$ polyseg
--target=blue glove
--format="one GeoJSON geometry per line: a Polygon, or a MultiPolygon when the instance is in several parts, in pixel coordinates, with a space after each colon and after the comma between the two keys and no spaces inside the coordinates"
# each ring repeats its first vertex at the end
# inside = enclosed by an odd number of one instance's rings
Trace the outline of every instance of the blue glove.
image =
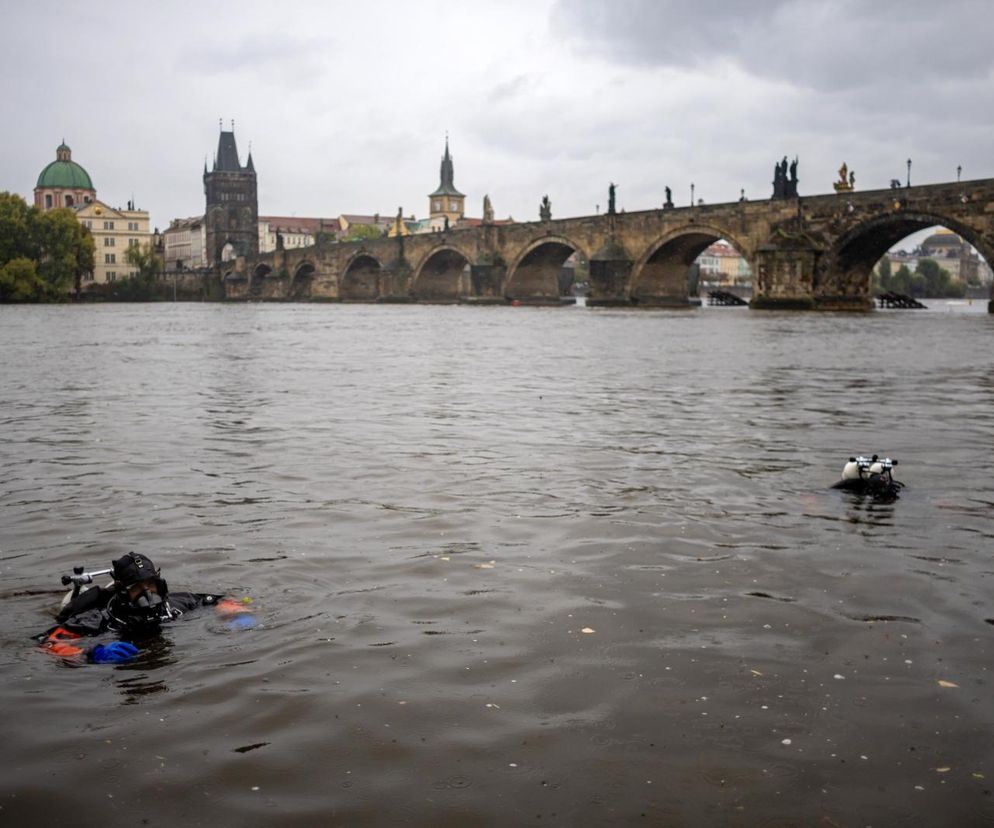
{"type": "Polygon", "coordinates": [[[92,651],[90,656],[93,663],[125,663],[131,661],[139,653],[139,649],[131,643],[121,641],[117,641],[107,645],[97,645],[92,651]]]}
{"type": "Polygon", "coordinates": [[[244,630],[256,628],[258,622],[254,615],[247,613],[240,613],[232,618],[227,625],[230,630],[244,630]]]}

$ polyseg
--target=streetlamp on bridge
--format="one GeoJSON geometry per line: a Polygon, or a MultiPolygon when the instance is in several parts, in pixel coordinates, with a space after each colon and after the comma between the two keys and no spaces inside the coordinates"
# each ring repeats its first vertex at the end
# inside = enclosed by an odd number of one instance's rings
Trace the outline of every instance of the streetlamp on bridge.
{"type": "Polygon", "coordinates": [[[695,203],[694,198],[695,185],[694,185],[693,181],[690,186],[691,188],[691,199],[690,201],[692,207],[695,203]]]}
{"type": "Polygon", "coordinates": [[[962,166],[958,164],[957,169],[957,182],[959,183],[961,179],[962,166]]]}
{"type": "Polygon", "coordinates": [[[907,187],[911,188],[910,187],[910,176],[912,161],[909,157],[907,160],[907,187]]]}

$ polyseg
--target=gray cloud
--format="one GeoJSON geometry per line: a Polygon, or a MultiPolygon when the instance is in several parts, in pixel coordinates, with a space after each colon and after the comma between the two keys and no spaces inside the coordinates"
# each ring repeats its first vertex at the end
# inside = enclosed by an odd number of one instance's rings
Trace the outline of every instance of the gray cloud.
{"type": "Polygon", "coordinates": [[[989,77],[994,67],[994,54],[990,47],[990,5],[982,0],[954,0],[945,4],[915,0],[753,0],[747,4],[720,0],[614,0],[610,4],[597,0],[558,0],[552,15],[554,26],[614,60],[634,64],[698,68],[723,59],[732,60],[752,75],[783,79],[821,91],[846,90],[944,80],[965,80],[989,77]]]}

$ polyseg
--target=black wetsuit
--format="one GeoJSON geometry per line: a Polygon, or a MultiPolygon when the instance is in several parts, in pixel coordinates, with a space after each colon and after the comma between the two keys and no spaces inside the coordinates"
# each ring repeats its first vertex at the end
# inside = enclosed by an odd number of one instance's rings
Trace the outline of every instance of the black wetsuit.
{"type": "MultiPolygon", "coordinates": [[[[78,635],[89,636],[99,635],[107,631],[124,632],[135,626],[129,622],[129,615],[123,595],[111,589],[94,587],[80,594],[60,611],[58,618],[61,627],[78,635]]],[[[175,620],[186,612],[201,606],[215,606],[223,596],[212,594],[170,591],[166,597],[159,622],[166,623],[175,620]]]]}
{"type": "Polygon", "coordinates": [[[57,616],[59,624],[35,637],[41,648],[55,655],[66,657],[85,656],[90,659],[94,648],[82,646],[81,638],[99,636],[108,632],[122,634],[126,637],[146,635],[155,631],[160,624],[174,621],[190,610],[203,606],[215,606],[220,610],[225,609],[223,595],[183,592],[168,592],[154,622],[141,621],[127,611],[127,602],[123,593],[100,587],[94,587],[82,593],[68,603],[57,616]]]}

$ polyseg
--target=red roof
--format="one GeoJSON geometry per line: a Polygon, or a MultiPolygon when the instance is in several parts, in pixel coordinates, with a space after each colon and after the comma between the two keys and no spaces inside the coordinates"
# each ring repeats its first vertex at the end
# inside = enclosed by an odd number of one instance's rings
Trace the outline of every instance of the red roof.
{"type": "Polygon", "coordinates": [[[340,226],[337,218],[280,217],[274,216],[259,216],[259,222],[268,222],[271,230],[287,232],[300,232],[312,234],[326,230],[338,230],[340,226]]]}

